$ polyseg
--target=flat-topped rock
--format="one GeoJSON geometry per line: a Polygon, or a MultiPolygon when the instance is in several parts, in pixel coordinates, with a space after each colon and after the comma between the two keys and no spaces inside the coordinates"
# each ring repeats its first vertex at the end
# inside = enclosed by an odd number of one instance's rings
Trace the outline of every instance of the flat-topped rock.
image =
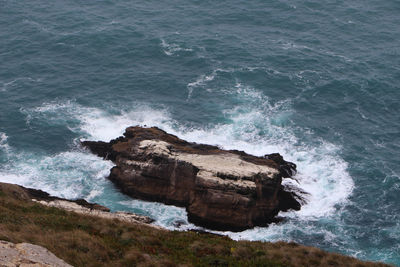
{"type": "Polygon", "coordinates": [[[122,192],[135,198],[166,203],[186,207],[188,214],[189,221],[212,229],[238,231],[257,226],[265,225],[273,221],[280,210],[300,209],[300,205],[293,194],[284,190],[281,184],[283,177],[290,177],[296,173],[296,165],[286,161],[278,154],[272,154],[258,157],[235,150],[223,150],[216,146],[188,142],[157,128],[128,127],[123,136],[107,142],[83,141],[82,145],[89,148],[92,152],[100,156],[113,161],[117,165],[111,169],[109,178],[122,192]]]}

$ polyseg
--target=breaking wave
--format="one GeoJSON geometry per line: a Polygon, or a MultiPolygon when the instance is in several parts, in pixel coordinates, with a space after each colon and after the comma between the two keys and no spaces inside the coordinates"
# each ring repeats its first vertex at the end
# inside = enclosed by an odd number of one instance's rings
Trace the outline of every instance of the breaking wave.
{"type": "MultiPolygon", "coordinates": [[[[239,149],[258,156],[279,151],[287,160],[297,163],[299,173],[292,179],[285,179],[284,185],[294,185],[307,193],[307,204],[302,207],[301,211],[280,213],[289,220],[285,223],[265,228],[257,228],[238,233],[225,233],[236,239],[265,240],[290,239],[289,231],[305,231],[303,222],[317,220],[323,217],[334,216],[342,204],[346,202],[353,189],[353,182],[347,171],[347,164],[340,156],[340,146],[321,140],[316,140],[308,129],[299,129],[291,119],[293,112],[290,99],[272,104],[267,97],[253,88],[238,83],[228,94],[233,98],[239,99],[242,104],[235,108],[224,110],[227,122],[206,126],[188,126],[174,120],[167,109],[155,109],[143,104],[132,105],[131,110],[116,111],[83,106],[74,101],[45,103],[39,107],[20,111],[26,115],[27,124],[38,122],[65,126],[75,133],[78,139],[102,140],[107,141],[122,134],[126,127],[133,125],[157,126],[188,141],[218,145],[226,149],[239,149]]],[[[34,155],[23,152],[11,152],[16,155],[1,173],[2,181],[16,183],[44,190],[55,195],[68,198],[84,198],[107,206],[114,210],[127,210],[151,216],[156,220],[156,224],[172,229],[187,229],[196,227],[187,222],[185,209],[160,204],[131,199],[119,193],[106,178],[113,164],[78,148],[53,155],[34,155]]],[[[7,146],[5,135],[1,135],[1,146],[7,146]]]]}

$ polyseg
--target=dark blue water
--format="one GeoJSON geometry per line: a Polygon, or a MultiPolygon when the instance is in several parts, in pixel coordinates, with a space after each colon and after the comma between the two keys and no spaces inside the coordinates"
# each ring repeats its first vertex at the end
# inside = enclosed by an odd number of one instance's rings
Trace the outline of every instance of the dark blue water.
{"type": "MultiPolygon", "coordinates": [[[[137,124],[160,127],[190,141],[202,142],[243,150],[257,155],[279,152],[298,165],[297,181],[287,179],[286,184],[295,184],[307,192],[308,204],[299,212],[282,213],[287,219],[285,223],[228,234],[234,239],[267,240],[289,240],[369,260],[400,264],[400,2],[395,0],[379,1],[304,1],[171,1],[164,3],[157,1],[29,1],[0,0],[0,181],[11,182],[42,189],[56,195],[71,198],[82,197],[108,206],[115,210],[129,210],[152,216],[158,224],[172,229],[175,220],[187,221],[184,209],[134,200],[119,194],[105,178],[112,165],[80,149],[78,144],[81,139],[108,140],[121,134],[126,126],[137,124]]],[[[188,223],[183,229],[195,227],[188,223]]]]}

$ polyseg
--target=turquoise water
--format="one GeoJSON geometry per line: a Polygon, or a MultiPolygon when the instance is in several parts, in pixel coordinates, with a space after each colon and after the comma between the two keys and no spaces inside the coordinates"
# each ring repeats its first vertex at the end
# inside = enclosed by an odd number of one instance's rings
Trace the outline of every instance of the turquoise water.
{"type": "Polygon", "coordinates": [[[382,1],[304,1],[171,1],[167,3],[156,1],[135,2],[129,1],[24,1],[0,0],[0,180],[42,189],[55,195],[70,198],[82,197],[108,206],[114,210],[128,210],[152,216],[157,224],[174,230],[176,221],[187,222],[180,229],[195,228],[187,220],[185,211],[180,208],[130,199],[122,195],[105,179],[112,165],[79,148],[79,139],[106,140],[119,136],[128,125],[158,126],[187,140],[219,145],[224,148],[240,149],[257,155],[278,152],[299,166],[295,180],[285,180],[286,185],[294,184],[310,194],[306,196],[308,203],[300,212],[281,213],[287,221],[264,228],[257,228],[238,233],[224,232],[235,239],[264,240],[289,240],[369,260],[400,264],[400,2],[392,0],[382,1]]]}

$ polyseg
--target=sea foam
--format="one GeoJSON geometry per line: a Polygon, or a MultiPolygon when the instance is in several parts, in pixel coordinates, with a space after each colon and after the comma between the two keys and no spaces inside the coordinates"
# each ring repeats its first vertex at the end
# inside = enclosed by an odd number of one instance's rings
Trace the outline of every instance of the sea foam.
{"type": "Polygon", "coordinates": [[[8,136],[7,137],[6,133],[0,132],[0,150],[7,151],[10,149],[10,148],[7,142],[8,136]]]}
{"type": "Polygon", "coordinates": [[[74,199],[75,198],[89,197],[92,191],[101,190],[104,183],[104,177],[108,174],[109,170],[112,166],[110,162],[101,160],[97,157],[82,151],[72,151],[64,152],[49,156],[43,155],[38,155],[33,153],[17,152],[13,152],[9,157],[9,161],[0,172],[0,182],[16,183],[23,186],[42,190],[54,195],[61,197],[74,199]]]}

